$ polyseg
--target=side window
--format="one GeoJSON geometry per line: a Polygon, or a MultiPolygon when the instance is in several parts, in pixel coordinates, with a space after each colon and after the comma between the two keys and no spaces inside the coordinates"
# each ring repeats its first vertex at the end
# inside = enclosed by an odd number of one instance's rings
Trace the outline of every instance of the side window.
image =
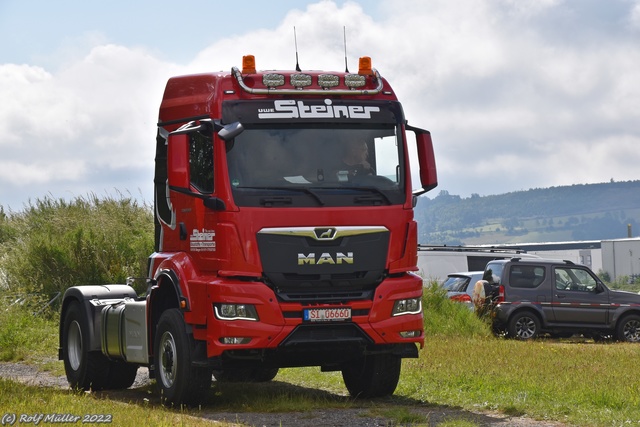
{"type": "Polygon", "coordinates": [[[386,177],[394,183],[400,183],[400,165],[398,149],[398,143],[395,135],[389,135],[391,136],[378,137],[374,139],[375,147],[374,153],[370,157],[370,162],[376,171],[377,175],[386,177]]]}
{"type": "Polygon", "coordinates": [[[564,290],[588,292],[592,292],[596,290],[597,283],[596,279],[586,270],[579,268],[566,268],[563,267],[555,269],[555,285],[557,290],[564,290]]]}
{"type": "Polygon", "coordinates": [[[213,147],[211,138],[198,132],[193,132],[190,137],[190,144],[189,155],[191,184],[202,193],[212,193],[214,189],[213,170],[213,147]]]}
{"type": "Polygon", "coordinates": [[[541,266],[518,265],[516,264],[511,266],[509,274],[509,283],[512,288],[536,288],[544,281],[546,268],[541,266]]]}
{"type": "Polygon", "coordinates": [[[501,284],[501,279],[503,268],[503,264],[499,263],[488,263],[485,268],[484,274],[483,275],[483,279],[490,283],[497,284],[497,285],[501,284]]]}

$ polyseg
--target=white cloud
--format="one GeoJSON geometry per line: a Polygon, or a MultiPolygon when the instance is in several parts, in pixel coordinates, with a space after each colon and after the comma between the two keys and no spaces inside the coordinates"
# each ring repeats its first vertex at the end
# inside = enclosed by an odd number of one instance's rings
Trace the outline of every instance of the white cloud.
{"type": "MultiPolygon", "coordinates": [[[[37,66],[7,64],[0,66],[0,90],[5,98],[13,101],[0,104],[0,147],[5,154],[0,161],[0,204],[20,208],[14,200],[42,197],[47,194],[66,194],[70,188],[79,189],[82,193],[75,196],[112,187],[97,171],[109,170],[116,176],[121,169],[135,168],[152,171],[155,130],[158,107],[166,79],[175,68],[169,64],[163,64],[143,52],[112,45],[95,46],[87,55],[69,66],[52,74],[37,66]]],[[[133,189],[141,183],[132,183],[133,189]]]]}
{"type": "Polygon", "coordinates": [[[640,30],[640,2],[636,0],[633,6],[628,20],[631,27],[636,30],[640,30]]]}

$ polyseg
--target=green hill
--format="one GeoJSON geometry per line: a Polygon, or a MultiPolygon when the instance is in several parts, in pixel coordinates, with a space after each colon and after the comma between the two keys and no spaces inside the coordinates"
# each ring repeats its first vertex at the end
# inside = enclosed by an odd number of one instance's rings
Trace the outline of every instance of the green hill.
{"type": "Polygon", "coordinates": [[[583,184],[513,192],[500,195],[482,196],[475,194],[468,198],[452,195],[443,190],[431,199],[427,196],[420,197],[416,210],[416,219],[419,225],[419,243],[424,244],[470,245],[485,244],[503,244],[533,242],[550,242],[580,240],[602,240],[628,237],[629,226],[635,238],[640,231],[640,181],[628,181],[593,184],[583,184]]]}

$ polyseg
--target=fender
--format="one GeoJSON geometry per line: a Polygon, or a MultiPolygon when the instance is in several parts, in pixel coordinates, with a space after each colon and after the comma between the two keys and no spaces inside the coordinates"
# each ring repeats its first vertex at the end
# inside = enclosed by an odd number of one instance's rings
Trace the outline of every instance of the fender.
{"type": "Polygon", "coordinates": [[[609,322],[608,328],[615,329],[620,319],[626,315],[631,314],[640,315],[640,307],[635,305],[633,306],[628,306],[624,307],[620,306],[615,310],[613,311],[610,323],[609,322]]]}
{"type": "MultiPolygon", "coordinates": [[[[100,317],[103,309],[108,306],[118,302],[122,301],[126,298],[137,299],[137,295],[135,291],[131,286],[120,284],[111,284],[109,285],[91,285],[70,287],[64,292],[61,314],[61,319],[63,319],[70,304],[75,301],[79,302],[84,315],[88,320],[89,325],[90,341],[88,344],[89,351],[101,351],[101,346],[100,317]]],[[[60,322],[59,329],[59,360],[62,360],[62,334],[63,322],[60,322]]]]}
{"type": "Polygon", "coordinates": [[[543,313],[540,303],[533,302],[529,301],[520,301],[516,302],[503,302],[497,305],[496,310],[499,318],[500,306],[512,306],[516,307],[512,311],[508,313],[508,318],[504,318],[503,323],[507,324],[513,316],[523,310],[527,310],[532,312],[537,315],[537,316],[540,321],[542,328],[546,328],[548,325],[546,321],[546,318],[543,313]]]}
{"type": "MultiPolygon", "coordinates": [[[[165,310],[178,307],[183,313],[186,325],[190,332],[191,325],[206,325],[206,317],[201,311],[193,312],[193,301],[199,297],[192,294],[197,292],[192,290],[188,283],[197,279],[191,257],[185,253],[175,253],[163,258],[152,273],[155,283],[149,290],[147,297],[147,310],[149,333],[148,337],[149,348],[153,349],[157,323],[165,310]]],[[[200,298],[204,300],[201,294],[200,298]]]]}
{"type": "Polygon", "coordinates": [[[191,280],[195,279],[194,274],[196,270],[193,261],[189,255],[182,252],[171,254],[171,255],[162,259],[155,269],[155,271],[150,271],[150,276],[152,275],[155,280],[157,285],[152,288],[149,293],[152,294],[157,288],[163,280],[171,282],[175,292],[178,301],[184,301],[187,305],[183,309],[189,312],[192,300],[189,287],[187,283],[191,280]]]}

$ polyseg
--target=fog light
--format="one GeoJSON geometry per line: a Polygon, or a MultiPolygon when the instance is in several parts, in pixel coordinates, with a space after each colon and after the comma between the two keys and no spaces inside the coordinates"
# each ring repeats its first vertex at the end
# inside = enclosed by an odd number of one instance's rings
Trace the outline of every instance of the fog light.
{"type": "Polygon", "coordinates": [[[311,85],[312,81],[312,79],[310,75],[306,74],[291,74],[290,79],[291,85],[297,88],[300,88],[305,87],[311,85]]]}
{"type": "Polygon", "coordinates": [[[408,299],[396,300],[393,307],[392,316],[406,315],[409,314],[417,314],[422,311],[421,302],[421,298],[412,298],[408,299]]]}
{"type": "Polygon", "coordinates": [[[270,73],[263,75],[263,84],[267,87],[275,87],[284,85],[285,80],[285,76],[281,74],[273,73],[270,73]]]}
{"type": "Polygon", "coordinates": [[[219,339],[222,344],[248,344],[251,340],[251,338],[245,337],[223,337],[219,339]]]}
{"type": "Polygon", "coordinates": [[[322,74],[318,76],[318,83],[321,87],[325,88],[329,88],[337,86],[339,83],[339,77],[336,75],[326,74],[322,74]]]}
{"type": "Polygon", "coordinates": [[[351,88],[356,88],[364,86],[366,82],[365,76],[361,75],[347,74],[345,77],[345,85],[351,88]]]}
{"type": "Polygon", "coordinates": [[[246,304],[226,304],[218,303],[213,305],[216,318],[223,320],[247,320],[258,321],[259,319],[254,305],[246,304]]]}
{"type": "Polygon", "coordinates": [[[400,332],[400,336],[403,338],[416,338],[421,336],[421,331],[419,330],[414,330],[412,331],[406,331],[400,332]]]}

